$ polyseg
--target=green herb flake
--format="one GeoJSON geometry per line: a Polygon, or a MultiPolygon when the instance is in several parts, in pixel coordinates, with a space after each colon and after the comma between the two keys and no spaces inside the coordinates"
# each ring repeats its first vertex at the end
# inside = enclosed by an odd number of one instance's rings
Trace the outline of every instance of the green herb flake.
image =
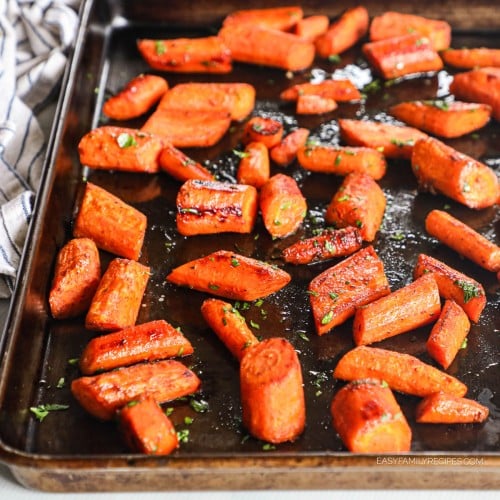
{"type": "Polygon", "coordinates": [[[249,322],[251,327],[258,330],[260,329],[260,325],[252,320],[250,320],[250,322],[249,322]]]}
{"type": "Polygon", "coordinates": [[[342,202],[350,200],[350,196],[348,195],[344,195],[342,196],[337,199],[338,202],[342,202]]]}
{"type": "Polygon", "coordinates": [[[186,416],[184,418],[184,424],[187,425],[191,425],[193,423],[194,419],[192,417],[186,416]]]}
{"type": "Polygon", "coordinates": [[[431,106],[433,106],[443,111],[448,111],[449,109],[449,103],[443,100],[427,100],[422,102],[425,104],[431,106]]]}
{"type": "Polygon", "coordinates": [[[321,320],[321,324],[324,325],[328,324],[333,318],[333,311],[329,311],[328,313],[323,316],[321,320]]]}
{"type": "Polygon", "coordinates": [[[65,385],[65,379],[64,377],[60,377],[56,385],[56,388],[60,389],[64,387],[65,385]]]}
{"type": "Polygon", "coordinates": [[[276,448],[276,446],[270,443],[265,443],[262,448],[264,452],[265,451],[269,451],[277,449],[276,448]]]}
{"type": "Polygon", "coordinates": [[[68,409],[70,405],[56,404],[48,404],[44,405],[40,405],[36,407],[30,407],[30,411],[34,414],[36,419],[42,422],[48,414],[52,411],[60,411],[68,409]]]}
{"type": "Polygon", "coordinates": [[[390,239],[396,241],[400,241],[404,240],[406,236],[402,233],[398,231],[394,234],[390,236],[390,239]]]}
{"type": "Polygon", "coordinates": [[[310,340],[305,331],[301,330],[300,329],[297,333],[297,334],[301,339],[306,341],[309,342],[310,340]]]}
{"type": "Polygon", "coordinates": [[[386,388],[390,387],[389,386],[389,384],[384,380],[382,380],[381,383],[381,387],[386,388]]]}
{"type": "Polygon", "coordinates": [[[231,260],[231,266],[233,267],[237,267],[241,264],[240,263],[235,257],[232,257],[231,260]]]}
{"type": "Polygon", "coordinates": [[[334,301],[336,301],[338,298],[339,296],[340,295],[334,292],[330,292],[329,295],[330,298],[334,301]]]}
{"type": "Polygon", "coordinates": [[[164,42],[160,40],[156,40],[155,43],[155,51],[157,55],[162,55],[166,52],[166,48],[164,42]]]}
{"type": "Polygon", "coordinates": [[[165,409],[165,415],[168,417],[172,415],[174,411],[174,408],[173,407],[169,407],[165,409]]]}
{"type": "Polygon", "coordinates": [[[317,388],[321,388],[322,384],[328,380],[329,378],[328,374],[324,372],[320,372],[314,371],[310,370],[312,371],[309,371],[309,374],[313,376],[314,378],[311,382],[313,386],[317,388]]]}
{"type": "Polygon", "coordinates": [[[184,352],[184,346],[182,346],[178,349],[177,356],[182,356],[184,352]]]}
{"type": "Polygon", "coordinates": [[[468,302],[474,298],[482,296],[481,291],[478,286],[473,283],[462,280],[457,280],[453,282],[463,290],[463,296],[464,304],[468,303],[468,302]]]}
{"type": "Polygon", "coordinates": [[[381,87],[381,83],[380,80],[373,80],[373,81],[363,87],[362,91],[364,92],[362,93],[369,93],[378,91],[381,87]]]}
{"type": "Polygon", "coordinates": [[[218,285],[210,283],[208,286],[211,290],[218,290],[220,287],[218,285]]]}
{"type": "Polygon", "coordinates": [[[398,147],[413,146],[415,142],[414,139],[402,140],[395,138],[393,138],[390,140],[391,144],[395,145],[398,147]]]}
{"type": "Polygon", "coordinates": [[[264,128],[264,126],[262,124],[258,123],[254,123],[252,124],[252,128],[255,132],[259,133],[263,132],[264,128]]]}
{"type": "Polygon", "coordinates": [[[363,224],[361,220],[357,219],[355,222],[357,228],[362,228],[363,226],[363,224]]]}
{"type": "Polygon", "coordinates": [[[335,159],[334,164],[336,166],[338,166],[341,162],[342,158],[341,154],[338,154],[335,159]]]}
{"type": "Polygon", "coordinates": [[[241,159],[246,158],[250,156],[250,154],[249,152],[241,151],[233,149],[233,152],[237,157],[241,159]]]}
{"type": "Polygon", "coordinates": [[[316,296],[315,297],[319,295],[317,291],[312,290],[308,290],[306,293],[312,296],[316,296]]]}
{"type": "Polygon", "coordinates": [[[257,307],[261,307],[263,305],[264,301],[263,299],[257,299],[255,302],[255,306],[257,307]]]}
{"type": "Polygon", "coordinates": [[[328,56],[328,61],[333,63],[337,64],[341,62],[341,57],[337,54],[332,54],[328,56]]]}
{"type": "Polygon", "coordinates": [[[127,407],[131,407],[135,406],[140,402],[136,400],[131,400],[133,401],[129,401],[126,405],[127,407]]]}
{"type": "Polygon", "coordinates": [[[473,133],[472,135],[471,133],[471,138],[475,140],[479,139],[480,137],[481,136],[477,133],[473,133]]]}
{"type": "Polygon", "coordinates": [[[78,364],[79,362],[79,358],[70,358],[72,359],[68,359],[68,364],[73,366],[78,364]]]}
{"type": "Polygon", "coordinates": [[[124,149],[130,147],[138,145],[135,139],[132,134],[126,133],[123,133],[119,134],[116,140],[120,148],[124,149]]]}
{"type": "Polygon", "coordinates": [[[468,340],[469,339],[465,338],[462,343],[460,347],[460,349],[466,349],[467,347],[468,340]]]}
{"type": "Polygon", "coordinates": [[[190,432],[189,429],[183,429],[177,432],[178,441],[182,443],[187,443],[189,440],[189,436],[190,432]]]}

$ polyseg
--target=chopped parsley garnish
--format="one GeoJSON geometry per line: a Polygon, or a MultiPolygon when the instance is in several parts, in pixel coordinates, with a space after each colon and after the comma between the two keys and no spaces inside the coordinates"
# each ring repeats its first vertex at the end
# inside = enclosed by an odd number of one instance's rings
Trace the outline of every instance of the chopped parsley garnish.
{"type": "Polygon", "coordinates": [[[328,324],[333,318],[333,311],[330,311],[326,314],[325,314],[321,320],[321,324],[324,325],[328,324]]]}
{"type": "Polygon", "coordinates": [[[334,292],[330,292],[329,295],[330,298],[335,301],[338,299],[339,296],[340,295],[334,292]]]}
{"type": "Polygon", "coordinates": [[[194,419],[192,417],[186,416],[184,418],[184,423],[187,425],[191,425],[193,423],[194,419]]]}
{"type": "Polygon", "coordinates": [[[433,106],[443,111],[448,111],[449,109],[449,103],[443,100],[427,100],[422,102],[427,105],[433,106]]]}
{"type": "Polygon", "coordinates": [[[309,337],[307,336],[305,331],[301,330],[300,329],[297,333],[300,338],[308,342],[310,341],[309,337]]]}
{"type": "Polygon", "coordinates": [[[127,133],[120,133],[117,138],[117,142],[120,148],[126,148],[137,145],[137,143],[135,139],[131,134],[127,133]]]}
{"type": "Polygon", "coordinates": [[[262,448],[264,451],[268,451],[275,450],[276,448],[276,446],[270,443],[265,443],[262,448]]]}
{"type": "Polygon", "coordinates": [[[65,379],[64,377],[60,377],[55,387],[59,389],[64,387],[65,385],[65,379]]]}
{"type": "Polygon", "coordinates": [[[233,149],[233,153],[238,157],[241,159],[246,158],[250,156],[250,154],[249,152],[241,151],[233,149]]]}
{"type": "Polygon", "coordinates": [[[231,257],[231,266],[233,267],[237,267],[241,264],[240,263],[237,259],[233,257],[232,259],[231,257]]]}
{"type": "Polygon", "coordinates": [[[396,232],[396,233],[390,236],[390,239],[397,241],[401,241],[405,239],[405,235],[404,234],[400,232],[396,232]]]}
{"type": "Polygon", "coordinates": [[[177,435],[179,442],[183,443],[187,443],[189,440],[189,436],[190,432],[189,429],[183,429],[179,431],[178,430],[177,435]]]}
{"type": "Polygon", "coordinates": [[[480,290],[478,286],[473,283],[462,280],[457,280],[453,283],[460,287],[463,291],[463,297],[464,303],[468,303],[471,300],[476,297],[480,297],[482,295],[480,290]]]}
{"type": "Polygon", "coordinates": [[[56,404],[47,404],[45,405],[40,405],[37,407],[30,407],[30,410],[41,423],[47,415],[52,411],[60,411],[68,409],[70,405],[56,404]]]}
{"type": "Polygon", "coordinates": [[[250,320],[250,322],[249,322],[251,327],[256,329],[260,329],[260,325],[252,320],[250,320]]]}
{"type": "Polygon", "coordinates": [[[394,138],[393,137],[390,141],[391,143],[399,147],[409,146],[413,146],[415,142],[414,139],[402,140],[394,138]]]}
{"type": "Polygon", "coordinates": [[[167,407],[165,411],[165,415],[168,417],[174,412],[174,408],[172,407],[167,407]]]}
{"type": "Polygon", "coordinates": [[[342,202],[347,201],[351,198],[350,197],[349,195],[344,195],[340,197],[336,200],[339,202],[342,202]]]}
{"type": "Polygon", "coordinates": [[[341,57],[337,54],[332,54],[328,56],[328,61],[337,64],[341,62],[341,57]]]}
{"type": "Polygon", "coordinates": [[[155,50],[157,55],[162,55],[166,52],[166,48],[164,43],[160,40],[156,40],[158,41],[155,41],[155,50]]]}

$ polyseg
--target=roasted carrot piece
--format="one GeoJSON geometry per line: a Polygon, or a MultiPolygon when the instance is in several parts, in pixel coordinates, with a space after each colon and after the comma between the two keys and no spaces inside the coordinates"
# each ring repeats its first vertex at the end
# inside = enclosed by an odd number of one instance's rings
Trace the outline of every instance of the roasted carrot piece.
{"type": "Polygon", "coordinates": [[[243,153],[240,154],[241,158],[237,172],[237,179],[238,183],[251,185],[259,189],[269,180],[270,172],[269,151],[265,144],[258,142],[251,142],[246,145],[243,153]]]}
{"type": "Polygon", "coordinates": [[[479,67],[500,67],[500,49],[481,47],[478,48],[472,48],[450,49],[444,50],[441,54],[442,59],[444,60],[445,64],[458,68],[467,69],[473,69],[479,67]]]}
{"type": "Polygon", "coordinates": [[[261,188],[259,199],[260,208],[266,230],[275,238],[283,238],[296,232],[299,227],[302,223],[307,213],[307,205],[305,197],[303,196],[295,179],[284,174],[276,174],[267,181],[261,188]]]}
{"type": "Polygon", "coordinates": [[[243,424],[254,437],[272,443],[279,443],[295,440],[304,430],[306,413],[301,366],[296,352],[292,345],[284,338],[275,337],[262,341],[246,351],[240,365],[240,387],[243,424]]]}
{"type": "Polygon", "coordinates": [[[168,281],[175,284],[229,299],[250,301],[265,297],[281,289],[290,282],[291,276],[284,271],[261,261],[224,250],[220,250],[198,259],[193,260],[173,269],[167,277],[168,281]]]}
{"type": "Polygon", "coordinates": [[[146,74],[142,74],[129,81],[126,85],[120,92],[106,100],[103,106],[103,113],[108,117],[117,120],[127,120],[138,117],[150,110],[154,104],[158,102],[168,89],[168,83],[164,78],[154,75],[146,74]]]}
{"type": "Polygon", "coordinates": [[[141,397],[137,400],[133,400],[123,407],[119,413],[119,424],[127,442],[131,449],[138,452],[150,455],[167,455],[173,452],[179,445],[178,437],[172,422],[159,405],[153,398],[146,396],[141,397]]]}
{"type": "Polygon", "coordinates": [[[365,43],[362,49],[364,54],[368,61],[374,68],[384,79],[393,79],[412,74],[437,71],[443,68],[443,62],[433,47],[429,39],[419,34],[409,34],[373,42],[365,43]]]}
{"type": "Polygon", "coordinates": [[[280,98],[286,101],[296,101],[301,96],[306,96],[313,95],[332,99],[338,102],[351,101],[357,101],[361,99],[361,94],[354,84],[349,79],[332,79],[328,80],[324,80],[318,83],[308,83],[296,84],[288,88],[281,92],[280,98]]]}
{"type": "Polygon", "coordinates": [[[290,164],[296,157],[298,149],[306,143],[310,133],[309,129],[301,128],[297,128],[283,138],[280,143],[271,148],[270,153],[272,161],[280,166],[284,167],[290,164]]]}
{"type": "Polygon", "coordinates": [[[347,175],[327,207],[325,215],[325,222],[332,224],[337,228],[351,226],[358,227],[363,240],[370,242],[374,240],[382,222],[386,205],[386,199],[384,193],[378,184],[370,175],[360,172],[354,172],[347,175]]]}
{"type": "Polygon", "coordinates": [[[341,358],[336,367],[333,374],[335,378],[349,381],[367,378],[374,378],[385,381],[393,390],[412,395],[423,397],[440,391],[460,397],[464,396],[467,391],[467,386],[454,377],[426,363],[411,355],[374,347],[360,346],[349,351],[341,358]]]}
{"type": "Polygon", "coordinates": [[[342,53],[353,46],[367,33],[369,24],[369,17],[367,9],[361,5],[347,10],[336,20],[330,25],[326,33],[315,40],[315,44],[318,55],[324,58],[342,53]]]}
{"type": "Polygon", "coordinates": [[[177,212],[176,222],[178,231],[185,236],[190,236],[198,234],[211,234],[223,232],[250,233],[253,229],[257,213],[258,198],[257,191],[254,186],[239,184],[232,184],[216,181],[188,180],[180,188],[176,198],[177,212]]]}
{"type": "Polygon", "coordinates": [[[201,307],[201,311],[204,318],[210,327],[233,355],[236,359],[241,360],[247,349],[255,345],[259,342],[247,325],[244,317],[231,304],[221,300],[211,298],[204,301],[201,307]]]}
{"type": "Polygon", "coordinates": [[[338,106],[335,100],[329,98],[316,95],[302,95],[298,97],[296,107],[296,114],[322,114],[330,112],[338,108],[338,106]]]}
{"type": "Polygon", "coordinates": [[[437,283],[440,295],[445,299],[452,299],[463,308],[470,320],[476,323],[478,322],[480,315],[486,304],[486,298],[483,286],[478,282],[464,274],[450,267],[437,259],[424,254],[419,254],[417,262],[414,271],[414,277],[418,278],[428,273],[433,273],[435,279],[437,283]]]}
{"type": "Polygon", "coordinates": [[[323,230],[320,235],[298,241],[283,250],[283,257],[286,263],[298,265],[305,264],[326,260],[337,257],[342,257],[350,255],[360,249],[362,245],[362,238],[359,230],[355,227],[350,226],[339,230],[327,229],[323,230]]]}
{"type": "Polygon", "coordinates": [[[137,319],[143,295],[146,288],[150,273],[150,268],[132,260],[116,258],[111,261],[101,279],[90,306],[85,319],[85,327],[91,330],[106,331],[122,329],[134,325],[137,319]]]}
{"type": "Polygon", "coordinates": [[[110,370],[118,367],[125,366],[144,361],[154,361],[179,356],[185,356],[193,353],[193,348],[191,344],[182,333],[164,320],[157,320],[130,327],[111,333],[93,338],[85,347],[79,361],[79,366],[82,373],[87,375],[100,371],[110,370]]]}
{"type": "Polygon", "coordinates": [[[328,30],[329,24],[329,18],[324,15],[313,15],[304,18],[300,20],[295,24],[294,29],[295,34],[302,39],[313,42],[320,36],[324,34],[328,30]]]}
{"type": "Polygon", "coordinates": [[[147,219],[145,215],[102,188],[87,181],[83,197],[73,229],[73,235],[78,238],[86,237],[91,239],[96,243],[97,247],[122,257],[135,260],[139,258],[145,234],[147,223],[147,219]]]}
{"type": "Polygon", "coordinates": [[[277,7],[253,9],[245,9],[234,11],[225,17],[223,21],[223,26],[232,25],[248,25],[264,27],[283,31],[287,31],[294,27],[303,17],[303,9],[299,6],[286,6],[284,7],[277,7]]]}
{"type": "Polygon", "coordinates": [[[207,180],[213,180],[213,175],[204,167],[199,163],[193,160],[183,152],[169,143],[162,151],[159,158],[160,168],[176,179],[183,182],[190,179],[207,180]]]}
{"type": "Polygon", "coordinates": [[[324,271],[313,279],[309,285],[308,290],[316,331],[321,336],[354,315],[357,308],[390,293],[388,281],[384,271],[383,264],[371,246],[362,249],[335,265],[324,271]]]}
{"type": "Polygon", "coordinates": [[[153,363],[142,363],[92,376],[86,376],[75,379],[71,385],[71,390],[74,396],[85,410],[95,417],[104,420],[111,420],[115,415],[116,411],[143,395],[151,397],[159,403],[170,401],[193,393],[199,389],[200,380],[195,373],[190,370],[183,364],[175,360],[164,360],[153,363]]]}
{"type": "Polygon", "coordinates": [[[496,272],[500,271],[500,247],[483,236],[469,226],[454,217],[448,213],[437,209],[431,211],[427,216],[425,222],[426,231],[441,242],[485,269],[492,272],[496,272]]]}
{"type": "Polygon", "coordinates": [[[393,453],[409,451],[411,446],[411,429],[398,404],[390,388],[380,380],[374,379],[364,379],[350,382],[336,393],[331,404],[331,411],[333,426],[340,436],[344,444],[349,451],[359,453],[393,453]]]}
{"type": "Polygon", "coordinates": [[[381,152],[371,148],[357,147],[344,147],[318,144],[310,141],[305,145],[297,150],[297,159],[300,165],[305,169],[314,172],[332,174],[345,176],[353,172],[363,172],[378,180],[382,178],[385,174],[387,165],[384,156],[381,152]]]}
{"type": "Polygon", "coordinates": [[[411,162],[412,168],[421,189],[440,193],[472,209],[482,209],[496,204],[500,195],[500,184],[494,171],[486,165],[462,153],[434,138],[429,137],[417,141],[413,148],[411,162]]]}
{"type": "Polygon", "coordinates": [[[151,68],[158,70],[179,73],[229,73],[232,69],[232,63],[231,52],[220,37],[216,36],[209,37],[168,39],[162,40],[142,39],[137,42],[138,49],[141,55],[151,68]]]}
{"type": "Polygon", "coordinates": [[[484,421],[488,418],[489,412],[488,408],[473,400],[452,395],[441,392],[437,392],[426,397],[419,403],[416,409],[416,421],[419,423],[440,423],[445,424],[468,423],[479,423],[484,421]]]}
{"type": "Polygon", "coordinates": [[[351,146],[369,147],[377,150],[383,154],[386,158],[401,158],[410,159],[412,154],[413,146],[418,139],[427,138],[426,134],[415,128],[387,123],[362,120],[344,119],[338,119],[341,136],[344,142],[351,146]]]}
{"type": "Polygon", "coordinates": [[[449,46],[451,41],[451,28],[450,24],[442,20],[429,19],[421,16],[390,11],[387,11],[380,15],[374,17],[370,26],[370,40],[375,41],[415,33],[423,37],[427,37],[436,51],[446,50],[449,46]]]}
{"type": "Polygon", "coordinates": [[[101,270],[99,253],[94,241],[88,238],[76,238],[71,240],[62,247],[57,256],[53,280],[49,296],[49,303],[52,316],[57,319],[64,319],[79,316],[87,311],[97,288],[101,277],[101,270]]]}
{"type": "Polygon", "coordinates": [[[283,135],[283,124],[276,120],[271,118],[256,116],[250,119],[246,124],[244,128],[242,140],[245,145],[251,142],[260,142],[270,149],[280,143],[283,135]]]}
{"type": "Polygon", "coordinates": [[[104,126],[95,129],[84,135],[78,145],[79,157],[82,164],[94,169],[115,170],[133,172],[156,173],[159,169],[158,159],[166,141],[159,136],[134,129],[110,126],[104,126]]]}

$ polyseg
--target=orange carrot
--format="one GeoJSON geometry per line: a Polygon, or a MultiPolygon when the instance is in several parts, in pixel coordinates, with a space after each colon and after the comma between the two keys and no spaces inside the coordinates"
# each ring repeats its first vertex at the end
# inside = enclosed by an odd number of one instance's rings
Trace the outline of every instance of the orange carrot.
{"type": "Polygon", "coordinates": [[[122,257],[136,260],[139,258],[145,234],[147,223],[147,219],[145,215],[97,185],[87,182],[83,197],[73,229],[73,235],[78,238],[86,237],[92,239],[96,243],[97,247],[122,257]]]}
{"type": "Polygon", "coordinates": [[[302,19],[297,22],[294,27],[294,31],[296,35],[305,40],[313,42],[320,36],[326,33],[328,29],[329,25],[329,18],[324,15],[313,15],[302,19]]]}
{"type": "Polygon", "coordinates": [[[280,143],[283,135],[283,125],[275,119],[256,116],[250,119],[245,125],[242,140],[245,145],[251,142],[260,142],[270,149],[280,143]]]}
{"type": "Polygon", "coordinates": [[[500,67],[500,49],[481,47],[479,48],[472,48],[450,49],[444,50],[441,54],[442,59],[444,60],[445,64],[458,68],[467,69],[473,69],[479,67],[500,67]]]}
{"type": "Polygon", "coordinates": [[[181,363],[175,360],[165,360],[154,363],[142,363],[92,376],[86,376],[75,379],[71,385],[71,390],[74,396],[85,410],[95,417],[104,420],[111,420],[115,415],[116,411],[143,395],[151,397],[160,404],[194,393],[200,387],[200,381],[196,374],[181,363]]]}
{"type": "Polygon", "coordinates": [[[460,152],[436,139],[430,137],[418,141],[414,144],[411,161],[412,168],[421,189],[438,192],[470,208],[477,209],[485,208],[496,204],[500,194],[500,184],[494,171],[486,165],[460,152]]]}
{"type": "Polygon", "coordinates": [[[88,238],[75,238],[65,244],[58,253],[51,289],[49,295],[49,303],[52,316],[57,319],[64,319],[79,316],[87,311],[100,281],[101,271],[99,253],[94,241],[88,238]]]}
{"type": "Polygon", "coordinates": [[[369,242],[373,241],[380,226],[384,215],[386,204],[386,199],[384,193],[380,187],[370,175],[360,172],[354,172],[347,175],[326,209],[325,218],[326,223],[332,224],[336,227],[342,227],[353,226],[358,227],[363,240],[369,242]]]}
{"type": "Polygon", "coordinates": [[[272,237],[283,238],[296,232],[299,227],[302,223],[307,213],[307,206],[306,201],[300,190],[295,179],[284,174],[277,174],[272,177],[262,186],[259,199],[260,207],[265,227],[272,237]]]}
{"type": "Polygon", "coordinates": [[[168,91],[168,84],[164,78],[154,75],[142,74],[129,81],[125,87],[117,94],[106,100],[103,106],[103,113],[108,117],[117,120],[127,120],[138,117],[150,110],[155,103],[168,91]]]}
{"type": "Polygon", "coordinates": [[[372,379],[364,379],[350,382],[336,393],[331,403],[331,411],[333,426],[340,436],[344,444],[350,451],[358,453],[394,453],[410,451],[411,443],[411,429],[398,404],[390,388],[380,380],[372,379]]]}
{"type": "Polygon", "coordinates": [[[292,345],[284,338],[275,337],[264,340],[245,352],[240,365],[240,387],[243,424],[254,437],[272,443],[279,443],[295,440],[304,430],[306,413],[301,366],[296,352],[292,345]]]}
{"type": "Polygon", "coordinates": [[[283,7],[277,7],[253,9],[246,9],[234,11],[224,18],[223,26],[234,25],[248,25],[264,27],[283,31],[287,31],[294,27],[303,17],[303,9],[299,6],[287,6],[283,7]]]}
{"type": "Polygon", "coordinates": [[[350,255],[360,249],[362,245],[362,239],[359,230],[355,227],[350,226],[345,228],[337,230],[327,229],[323,230],[320,235],[301,240],[289,246],[283,250],[283,257],[286,263],[297,265],[306,264],[326,260],[337,257],[341,257],[350,255]]]}
{"type": "Polygon", "coordinates": [[[500,271],[500,247],[483,236],[470,227],[446,212],[438,210],[432,210],[427,216],[425,222],[426,231],[441,242],[485,269],[492,272],[496,272],[500,271]]]}
{"type": "Polygon", "coordinates": [[[150,268],[132,260],[115,258],[110,263],[102,277],[85,319],[85,327],[90,330],[105,331],[116,330],[133,326],[136,322],[143,296],[150,274],[150,268]]]}
{"type": "Polygon", "coordinates": [[[198,259],[193,260],[173,269],[167,277],[168,281],[180,286],[186,286],[193,289],[229,299],[250,301],[265,297],[281,289],[290,282],[291,276],[284,271],[261,261],[224,250],[220,250],[198,259]]]}
{"type": "Polygon", "coordinates": [[[360,250],[346,259],[324,271],[313,279],[309,285],[308,290],[316,330],[318,335],[322,335],[354,315],[357,308],[390,293],[389,285],[382,262],[374,251],[373,247],[369,246],[360,250]]]}
{"type": "Polygon", "coordinates": [[[178,231],[185,236],[190,236],[198,234],[209,234],[225,232],[250,233],[253,229],[257,213],[258,195],[254,186],[239,184],[232,184],[216,181],[188,180],[181,187],[177,195],[176,204],[178,212],[176,220],[178,231]]]}
{"type": "Polygon", "coordinates": [[[180,150],[169,144],[162,151],[159,160],[161,170],[166,172],[176,179],[183,182],[190,179],[207,180],[213,180],[213,175],[204,167],[199,163],[193,160],[180,150]]]}
{"type": "Polygon", "coordinates": [[[255,345],[259,342],[247,325],[244,317],[231,304],[221,300],[211,298],[204,301],[201,307],[201,311],[204,318],[210,327],[233,355],[236,359],[241,360],[247,349],[255,345]]]}
{"type": "Polygon", "coordinates": [[[297,100],[296,109],[296,114],[322,114],[330,112],[336,109],[338,106],[335,100],[326,97],[322,97],[317,95],[300,95],[297,100]]]}
{"type": "Polygon", "coordinates": [[[275,145],[270,151],[270,155],[273,162],[283,167],[289,165],[296,157],[298,149],[306,143],[310,133],[308,129],[302,128],[297,128],[284,137],[279,144],[275,145]]]}
{"type": "Polygon", "coordinates": [[[481,284],[464,274],[448,266],[442,262],[430,256],[420,253],[414,271],[414,278],[418,278],[428,273],[432,273],[437,283],[440,295],[445,299],[452,299],[463,308],[470,320],[477,323],[479,319],[480,315],[486,304],[486,298],[484,289],[481,284]]]}
{"type": "Polygon", "coordinates": [[[456,378],[432,366],[421,361],[414,356],[384,349],[365,346],[359,346],[346,353],[337,364],[333,374],[335,378],[349,381],[367,378],[374,378],[385,381],[393,390],[412,395],[424,397],[439,391],[461,397],[467,392],[467,387],[456,378]]]}
{"type": "Polygon", "coordinates": [[[237,179],[238,183],[251,185],[259,189],[269,180],[270,174],[270,166],[268,149],[262,142],[251,142],[246,145],[244,152],[240,154],[241,158],[237,172],[237,179]]]}
{"type": "Polygon", "coordinates": [[[182,333],[164,320],[156,320],[139,325],[126,328],[119,331],[93,338],[85,347],[79,361],[79,366],[82,373],[87,375],[100,371],[110,370],[119,367],[133,364],[144,361],[153,361],[178,356],[185,356],[193,353],[193,347],[182,333]]]}
{"type": "Polygon", "coordinates": [[[331,79],[329,80],[324,80],[318,83],[309,83],[296,84],[288,88],[281,92],[280,98],[286,101],[296,101],[300,97],[313,95],[332,99],[338,102],[351,101],[357,101],[361,99],[361,95],[359,91],[351,81],[347,79],[331,79]]]}

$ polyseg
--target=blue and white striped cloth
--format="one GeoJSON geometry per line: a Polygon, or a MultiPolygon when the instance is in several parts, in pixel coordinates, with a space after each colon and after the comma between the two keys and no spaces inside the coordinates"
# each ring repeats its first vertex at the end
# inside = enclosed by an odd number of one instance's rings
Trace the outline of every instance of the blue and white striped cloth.
{"type": "Polygon", "coordinates": [[[11,295],[15,282],[16,274],[32,212],[34,197],[38,187],[45,153],[45,134],[49,130],[41,130],[37,117],[54,101],[54,93],[63,74],[67,59],[66,54],[75,37],[78,25],[77,8],[80,0],[0,0],[0,277],[0,297],[5,298],[11,295]]]}

